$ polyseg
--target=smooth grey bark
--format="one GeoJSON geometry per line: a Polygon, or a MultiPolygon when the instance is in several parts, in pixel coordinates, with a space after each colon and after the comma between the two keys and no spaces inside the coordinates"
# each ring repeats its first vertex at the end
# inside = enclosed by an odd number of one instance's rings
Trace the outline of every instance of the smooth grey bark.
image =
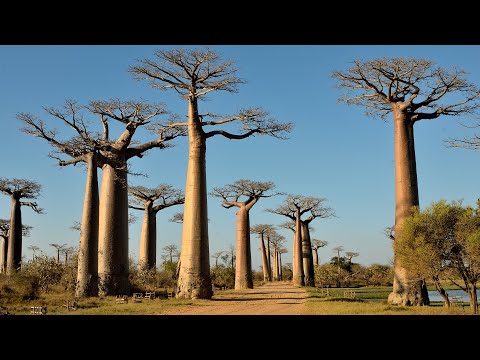
{"type": "Polygon", "coordinates": [[[305,286],[303,266],[302,245],[302,225],[300,217],[300,209],[298,206],[296,209],[296,220],[295,235],[293,247],[294,258],[293,269],[293,284],[297,286],[305,286]]]}
{"type": "Polygon", "coordinates": [[[267,263],[268,277],[268,281],[271,282],[272,280],[272,271],[271,260],[270,241],[270,234],[267,234],[267,244],[266,249],[267,263]]]}
{"type": "Polygon", "coordinates": [[[0,274],[2,274],[6,272],[7,257],[8,249],[8,236],[0,236],[0,274]]]}
{"type": "MultiPolygon", "coordinates": [[[[412,214],[412,208],[419,205],[417,179],[416,171],[414,166],[415,162],[415,157],[413,137],[413,124],[407,113],[407,109],[394,109],[394,145],[395,163],[396,195],[395,224],[395,239],[400,238],[401,230],[404,220],[412,214]]],[[[422,288],[422,280],[410,280],[407,270],[402,265],[398,257],[394,257],[394,275],[393,290],[388,297],[388,302],[397,305],[426,305],[429,301],[427,292],[427,298],[425,298],[425,292],[422,288]]]]}
{"type": "Polygon", "coordinates": [[[206,169],[206,139],[199,119],[197,97],[190,96],[188,104],[188,121],[189,155],[185,191],[185,201],[181,251],[179,277],[178,275],[176,298],[199,299],[210,299],[213,295],[210,271],[208,225],[206,169]]]}
{"type": "Polygon", "coordinates": [[[97,170],[97,156],[95,152],[84,154],[85,161],[87,165],[87,173],[82,218],[80,230],[80,236],[78,258],[77,282],[75,292],[75,297],[94,296],[98,296],[98,253],[99,209],[98,177],[97,170]]]}
{"type": "Polygon", "coordinates": [[[301,221],[302,231],[302,249],[303,265],[305,286],[315,287],[314,269],[312,249],[310,237],[309,224],[310,221],[306,220],[301,221]]]}
{"type": "Polygon", "coordinates": [[[140,240],[139,263],[139,267],[145,267],[150,269],[156,267],[156,244],[157,240],[156,235],[157,230],[156,227],[156,213],[153,209],[153,202],[149,202],[145,204],[144,217],[142,227],[140,240]]]}
{"type": "Polygon", "coordinates": [[[22,253],[22,224],[21,205],[20,198],[16,192],[11,195],[11,211],[10,226],[8,242],[7,255],[7,259],[6,274],[10,275],[17,271],[21,267],[22,253]]]}
{"type": "Polygon", "coordinates": [[[253,289],[253,277],[251,261],[250,227],[249,216],[249,210],[251,207],[244,206],[246,205],[241,203],[237,213],[236,238],[236,260],[235,283],[235,289],[253,289]]]}
{"type": "MultiPolygon", "coordinates": [[[[99,286],[99,295],[117,295],[130,294],[129,276],[128,243],[128,203],[127,172],[125,168],[117,168],[106,162],[102,169],[102,182],[99,204],[99,241],[98,264],[99,286]]],[[[125,156],[119,152],[117,156],[121,162],[126,163],[125,156]]]]}
{"type": "Polygon", "coordinates": [[[264,239],[264,232],[260,233],[260,248],[262,256],[262,266],[264,282],[267,282],[268,280],[268,272],[269,274],[268,265],[267,254],[264,239]]]}

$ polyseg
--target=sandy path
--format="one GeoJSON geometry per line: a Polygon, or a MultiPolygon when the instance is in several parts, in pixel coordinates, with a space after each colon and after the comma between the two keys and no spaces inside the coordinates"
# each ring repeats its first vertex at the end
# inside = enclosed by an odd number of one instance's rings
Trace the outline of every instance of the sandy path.
{"type": "Polygon", "coordinates": [[[293,286],[290,282],[273,282],[251,289],[231,291],[230,293],[217,292],[211,300],[197,300],[195,304],[183,307],[164,313],[166,315],[301,315],[304,311],[304,305],[307,298],[307,294],[305,290],[301,288],[293,286]]]}

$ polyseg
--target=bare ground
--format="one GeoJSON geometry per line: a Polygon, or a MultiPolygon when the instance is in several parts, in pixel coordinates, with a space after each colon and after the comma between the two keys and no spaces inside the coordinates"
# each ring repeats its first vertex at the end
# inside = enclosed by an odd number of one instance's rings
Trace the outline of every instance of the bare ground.
{"type": "Polygon", "coordinates": [[[305,290],[299,287],[294,286],[291,282],[282,281],[263,284],[253,289],[222,291],[216,292],[211,300],[196,300],[194,304],[165,312],[163,315],[302,315],[304,312],[304,305],[308,296],[305,290]]]}

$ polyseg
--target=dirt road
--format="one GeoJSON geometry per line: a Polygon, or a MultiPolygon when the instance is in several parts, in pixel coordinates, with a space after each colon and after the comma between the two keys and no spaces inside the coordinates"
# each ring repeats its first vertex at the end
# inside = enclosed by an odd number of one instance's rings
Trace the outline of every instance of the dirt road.
{"type": "Polygon", "coordinates": [[[290,282],[273,282],[251,289],[231,291],[227,293],[220,291],[215,294],[211,300],[197,300],[195,304],[184,307],[164,313],[166,315],[301,315],[304,311],[304,305],[307,298],[307,294],[305,290],[301,288],[293,286],[290,282]]]}

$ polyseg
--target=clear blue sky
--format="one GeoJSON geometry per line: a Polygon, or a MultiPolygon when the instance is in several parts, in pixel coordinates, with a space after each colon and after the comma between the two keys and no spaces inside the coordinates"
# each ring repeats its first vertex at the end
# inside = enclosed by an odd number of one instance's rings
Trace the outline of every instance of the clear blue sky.
{"type": "MultiPolygon", "coordinates": [[[[383,229],[393,224],[395,203],[394,182],[393,123],[370,119],[363,115],[363,109],[336,102],[340,94],[331,75],[332,70],[346,70],[353,60],[383,57],[414,57],[431,59],[443,67],[457,66],[468,72],[467,78],[480,86],[480,46],[324,45],[226,45],[209,47],[237,63],[239,76],[247,81],[236,94],[212,94],[209,101],[200,102],[200,111],[230,114],[244,107],[261,106],[280,122],[292,121],[296,125],[288,141],[265,137],[254,137],[239,141],[216,137],[209,139],[207,145],[207,190],[245,178],[260,181],[273,181],[279,191],[325,198],[338,217],[312,221],[312,238],[327,240],[329,245],[319,250],[320,263],[334,257],[333,247],[343,246],[346,251],[357,251],[361,255],[354,260],[364,265],[392,263],[393,254],[391,241],[384,236],[383,229]]],[[[111,45],[39,46],[0,46],[0,145],[2,153],[0,177],[33,179],[43,186],[42,195],[37,201],[46,213],[40,216],[27,207],[22,212],[24,223],[34,227],[29,238],[24,238],[23,254],[32,257],[28,245],[35,244],[50,256],[56,253],[50,242],[78,246],[79,233],[69,229],[74,222],[81,220],[86,172],[81,167],[60,168],[48,155],[50,148],[46,141],[21,133],[17,112],[29,112],[47,119],[41,106],[61,106],[66,98],[82,103],[113,98],[164,101],[170,110],[184,116],[187,110],[186,104],[176,93],[154,90],[146,82],[136,82],[126,70],[139,59],[152,57],[154,50],[174,48],[178,46],[115,46],[111,45]]],[[[446,148],[445,138],[472,135],[475,130],[462,127],[459,122],[472,123],[472,118],[444,118],[416,123],[416,147],[420,202],[422,208],[439,199],[464,199],[464,203],[474,205],[480,194],[478,183],[480,177],[479,154],[471,150],[446,148]]],[[[130,184],[149,186],[165,183],[184,189],[187,163],[187,141],[185,137],[172,149],[151,151],[143,159],[135,158],[129,161],[133,171],[147,173],[149,177],[130,177],[130,184]]],[[[235,208],[223,209],[218,198],[208,198],[210,253],[226,249],[235,242],[235,208]]],[[[163,246],[173,244],[181,248],[181,225],[167,221],[173,214],[183,210],[183,205],[160,211],[157,216],[157,263],[163,246]]],[[[282,204],[282,196],[260,200],[251,211],[251,225],[262,223],[279,224],[288,219],[263,210],[282,204]]],[[[137,260],[142,213],[132,210],[139,220],[129,228],[129,252],[137,260]]],[[[251,236],[253,268],[258,271],[261,263],[258,237],[251,236]]],[[[279,229],[287,240],[288,253],[283,255],[283,263],[291,262],[292,231],[279,229]]],[[[10,199],[0,194],[0,218],[9,218],[10,199]]],[[[139,141],[151,139],[147,132],[140,131],[135,135],[139,141]]]]}

